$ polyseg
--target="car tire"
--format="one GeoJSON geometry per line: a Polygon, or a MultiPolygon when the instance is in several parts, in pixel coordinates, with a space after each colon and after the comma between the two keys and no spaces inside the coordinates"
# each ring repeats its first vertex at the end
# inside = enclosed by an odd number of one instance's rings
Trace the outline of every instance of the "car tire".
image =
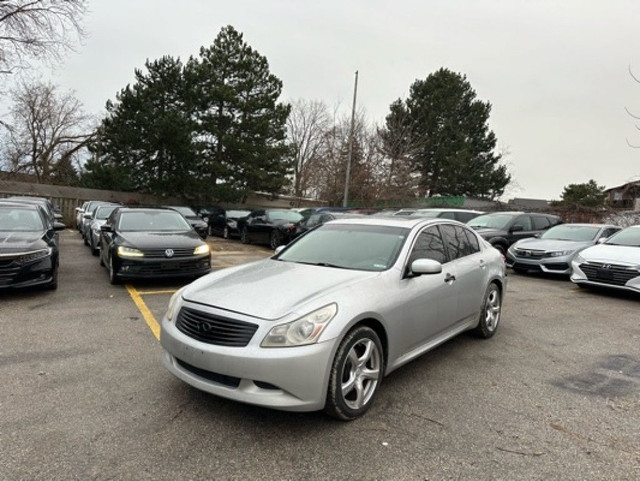
{"type": "Polygon", "coordinates": [[[331,367],[330,376],[325,407],[325,413],[339,420],[350,421],[362,416],[371,406],[382,379],[384,368],[384,354],[381,342],[375,331],[365,326],[358,326],[351,330],[340,343],[331,367]],[[357,359],[357,363],[355,365],[353,359],[357,359]]]}
{"type": "Polygon", "coordinates": [[[241,235],[241,243],[244,244],[250,244],[250,241],[248,231],[246,227],[246,226],[242,228],[241,235]]]}
{"type": "Polygon", "coordinates": [[[115,272],[114,266],[113,264],[113,260],[111,256],[109,256],[109,264],[108,268],[109,274],[109,280],[112,285],[117,285],[120,283],[120,279],[115,272]]]}
{"type": "Polygon", "coordinates": [[[282,244],[282,236],[278,230],[275,229],[271,231],[270,238],[270,244],[269,244],[271,249],[274,250],[280,245],[282,244]]]}
{"type": "Polygon", "coordinates": [[[99,260],[100,266],[105,267],[105,264],[102,256],[102,252],[100,252],[99,255],[99,260]]]}
{"type": "Polygon", "coordinates": [[[89,243],[86,237],[86,235],[85,237],[83,233],[83,238],[84,244],[85,246],[89,246],[89,243]]]}
{"type": "Polygon", "coordinates": [[[501,292],[497,284],[492,282],[487,289],[483,301],[482,307],[479,318],[478,324],[474,332],[480,337],[487,339],[494,335],[499,325],[501,314],[502,297],[501,292]]]}
{"type": "Polygon", "coordinates": [[[223,238],[225,239],[229,239],[230,237],[229,231],[229,227],[227,226],[225,226],[223,232],[223,238]]]}
{"type": "Polygon", "coordinates": [[[58,271],[59,267],[57,262],[56,265],[52,272],[52,280],[45,286],[47,290],[56,290],[58,287],[58,271]]]}
{"type": "MultiPolygon", "coordinates": [[[[96,256],[99,254],[99,250],[97,248],[94,244],[93,241],[91,241],[90,246],[92,255],[95,256],[96,256]]],[[[93,240],[93,237],[92,238],[93,240]]]]}

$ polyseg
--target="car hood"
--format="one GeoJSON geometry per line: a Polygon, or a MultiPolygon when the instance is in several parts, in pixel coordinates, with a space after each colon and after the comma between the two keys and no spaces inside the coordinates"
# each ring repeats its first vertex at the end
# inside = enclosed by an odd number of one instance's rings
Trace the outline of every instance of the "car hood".
{"type": "Polygon", "coordinates": [[[46,243],[42,239],[44,233],[43,231],[35,232],[18,232],[0,231],[0,254],[3,254],[17,252],[22,252],[26,250],[44,248],[46,247],[46,243]]]}
{"type": "MultiPolygon", "coordinates": [[[[267,259],[210,274],[194,282],[183,293],[183,299],[190,301],[267,320],[275,320],[294,312],[309,302],[324,296],[333,291],[343,290],[349,285],[379,276],[377,272],[360,271],[308,265],[267,259]]],[[[306,312],[298,311],[302,315],[306,312]]]]}
{"type": "Polygon", "coordinates": [[[640,247],[622,246],[609,245],[605,244],[600,244],[586,249],[580,253],[581,257],[588,261],[627,265],[633,266],[640,265],[640,247]]]}
{"type": "Polygon", "coordinates": [[[488,239],[499,236],[504,236],[508,233],[506,231],[498,229],[486,228],[474,228],[474,229],[478,234],[484,238],[488,239]]]}
{"type": "Polygon", "coordinates": [[[182,232],[120,232],[119,237],[124,243],[133,247],[145,249],[146,248],[194,248],[202,244],[203,241],[195,231],[184,231],[182,232]]]}
{"type": "Polygon", "coordinates": [[[526,249],[546,251],[557,251],[578,250],[589,246],[594,243],[590,241],[579,241],[557,240],[549,239],[527,238],[519,241],[513,246],[520,249],[526,249]]]}

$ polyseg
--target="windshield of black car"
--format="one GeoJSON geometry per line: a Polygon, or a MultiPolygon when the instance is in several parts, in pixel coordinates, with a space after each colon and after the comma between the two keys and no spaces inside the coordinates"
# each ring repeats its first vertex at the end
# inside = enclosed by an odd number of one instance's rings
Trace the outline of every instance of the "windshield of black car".
{"type": "Polygon", "coordinates": [[[7,232],[35,232],[44,230],[44,225],[41,217],[35,209],[26,209],[0,206],[0,231],[7,232]]]}
{"type": "Polygon", "coordinates": [[[474,218],[467,223],[470,227],[477,229],[485,228],[489,228],[501,230],[505,230],[510,221],[514,218],[514,214],[489,214],[487,215],[482,215],[474,218]]]}
{"type": "Polygon", "coordinates": [[[99,206],[96,210],[95,217],[96,219],[103,220],[107,219],[109,216],[117,206],[99,206]]]}
{"type": "Polygon", "coordinates": [[[297,212],[293,211],[269,211],[268,216],[271,221],[285,221],[293,223],[300,221],[304,217],[297,212]]]}
{"type": "Polygon", "coordinates": [[[167,210],[161,211],[149,211],[123,212],[120,216],[118,230],[125,232],[137,232],[150,231],[161,232],[184,231],[191,230],[191,226],[179,212],[167,210]]]}
{"type": "Polygon", "coordinates": [[[640,228],[635,227],[633,228],[627,228],[620,231],[609,238],[609,239],[603,243],[609,245],[630,246],[635,247],[640,247],[640,228]]]}
{"type": "Polygon", "coordinates": [[[350,225],[333,223],[324,225],[310,232],[301,238],[276,257],[279,260],[307,264],[337,267],[356,270],[375,271],[382,271],[390,268],[395,262],[409,232],[409,229],[398,227],[366,225],[350,225]]]}
{"type": "Polygon", "coordinates": [[[552,228],[543,233],[540,237],[541,239],[552,240],[582,241],[586,242],[593,241],[600,230],[600,227],[596,226],[585,226],[565,225],[561,225],[552,228]]]}

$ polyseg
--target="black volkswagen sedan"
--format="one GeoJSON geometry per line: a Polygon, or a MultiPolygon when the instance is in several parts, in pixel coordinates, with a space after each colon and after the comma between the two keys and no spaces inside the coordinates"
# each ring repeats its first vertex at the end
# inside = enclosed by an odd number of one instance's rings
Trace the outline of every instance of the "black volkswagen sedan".
{"type": "Polygon", "coordinates": [[[233,237],[239,237],[240,233],[238,230],[238,220],[249,215],[251,212],[250,210],[236,209],[228,209],[230,210],[220,209],[209,215],[209,226],[208,224],[209,235],[214,235],[221,236],[226,239],[233,237]]]}
{"type": "Polygon", "coordinates": [[[51,223],[43,208],[37,205],[4,201],[0,201],[0,288],[13,288],[35,286],[43,286],[50,289],[56,289],[58,284],[58,276],[59,254],[56,238],[55,231],[65,229],[64,223],[51,223]]]}
{"type": "Polygon", "coordinates": [[[303,219],[302,215],[295,211],[283,209],[256,209],[249,216],[239,219],[238,224],[238,229],[241,235],[241,241],[246,244],[254,242],[254,243],[267,244],[274,250],[280,245],[287,244],[291,239],[295,228],[295,224],[303,219]]]}
{"type": "Polygon", "coordinates": [[[100,263],[108,269],[111,284],[116,284],[123,278],[199,277],[209,272],[211,267],[209,246],[205,243],[181,214],[174,210],[158,208],[122,208],[115,209],[101,228],[100,249],[100,263]]]}
{"type": "Polygon", "coordinates": [[[167,208],[172,209],[182,214],[189,223],[194,229],[203,239],[207,237],[208,232],[208,228],[207,224],[194,210],[189,207],[183,206],[167,206],[167,208]]]}

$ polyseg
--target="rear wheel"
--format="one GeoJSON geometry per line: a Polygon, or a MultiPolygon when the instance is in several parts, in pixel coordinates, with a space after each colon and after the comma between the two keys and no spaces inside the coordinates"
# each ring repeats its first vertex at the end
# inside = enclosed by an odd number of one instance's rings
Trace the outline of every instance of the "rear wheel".
{"type": "Polygon", "coordinates": [[[331,416],[340,420],[350,421],[364,414],[372,404],[383,374],[384,364],[384,356],[382,346],[379,338],[375,331],[365,326],[359,326],[350,331],[341,342],[332,364],[325,408],[325,412],[331,416]]]}
{"type": "Polygon", "coordinates": [[[485,338],[489,338],[494,335],[499,325],[501,313],[501,291],[495,283],[491,283],[488,288],[484,298],[483,305],[478,324],[474,332],[479,336],[485,338]]]}
{"type": "Polygon", "coordinates": [[[278,246],[282,244],[282,236],[279,231],[274,229],[271,233],[270,236],[270,245],[271,249],[275,250],[278,246]]]}
{"type": "Polygon", "coordinates": [[[503,245],[499,244],[495,244],[492,246],[496,249],[504,256],[506,255],[506,249],[503,245]]]}

